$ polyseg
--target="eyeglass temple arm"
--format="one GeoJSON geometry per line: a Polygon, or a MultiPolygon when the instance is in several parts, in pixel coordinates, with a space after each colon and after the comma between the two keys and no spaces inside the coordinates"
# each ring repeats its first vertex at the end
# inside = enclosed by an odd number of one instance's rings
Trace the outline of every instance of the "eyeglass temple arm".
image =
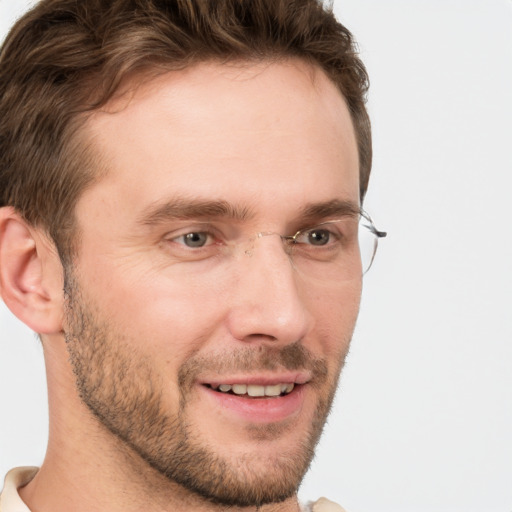
{"type": "Polygon", "coordinates": [[[387,236],[387,232],[377,230],[377,229],[374,224],[372,219],[368,213],[363,209],[362,210],[362,207],[360,212],[363,217],[368,221],[369,221],[369,226],[367,225],[377,238],[384,238],[387,236]]]}

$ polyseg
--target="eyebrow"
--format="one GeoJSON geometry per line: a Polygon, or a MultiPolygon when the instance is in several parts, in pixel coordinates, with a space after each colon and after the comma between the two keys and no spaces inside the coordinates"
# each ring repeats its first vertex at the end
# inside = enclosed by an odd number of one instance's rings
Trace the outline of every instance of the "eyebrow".
{"type": "MultiPolygon", "coordinates": [[[[204,219],[220,218],[238,221],[248,220],[256,216],[250,208],[238,206],[223,200],[202,200],[182,198],[176,198],[165,202],[152,204],[145,209],[138,223],[144,226],[158,225],[173,220],[204,219]]],[[[308,222],[330,217],[357,216],[361,211],[359,204],[351,201],[335,199],[331,201],[307,204],[300,211],[297,217],[308,222]]]]}
{"type": "Polygon", "coordinates": [[[224,218],[239,221],[246,220],[254,215],[246,208],[237,206],[222,200],[197,200],[182,198],[176,198],[176,199],[152,205],[143,212],[139,224],[148,226],[163,223],[170,220],[177,220],[217,218],[224,218]]]}
{"type": "Polygon", "coordinates": [[[307,220],[314,220],[332,217],[357,216],[361,214],[361,208],[358,203],[352,201],[336,199],[330,201],[318,203],[312,203],[305,206],[302,210],[301,217],[307,220]]]}

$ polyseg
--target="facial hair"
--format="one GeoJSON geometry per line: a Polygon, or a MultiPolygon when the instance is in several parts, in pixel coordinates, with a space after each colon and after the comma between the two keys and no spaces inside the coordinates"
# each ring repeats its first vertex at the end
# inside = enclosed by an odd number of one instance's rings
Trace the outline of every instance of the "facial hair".
{"type": "MultiPolygon", "coordinates": [[[[231,354],[192,356],[182,364],[178,371],[179,405],[176,412],[169,411],[162,392],[168,384],[155,373],[150,356],[144,354],[128,336],[120,332],[90,303],[86,300],[73,273],[67,270],[65,284],[66,306],[65,336],[70,361],[76,380],[77,390],[82,401],[105,428],[128,448],[165,477],[205,500],[219,505],[245,507],[281,502],[295,494],[310,464],[333,400],[339,375],[329,375],[326,361],[316,358],[299,342],[278,348],[261,345],[256,348],[241,348],[231,354]],[[187,408],[197,376],[206,370],[219,372],[275,370],[281,368],[310,371],[313,376],[310,385],[320,390],[316,410],[311,424],[297,445],[289,447],[273,459],[262,461],[266,470],[254,463],[258,455],[251,451],[233,458],[222,457],[214,446],[208,446],[188,421],[187,408]]],[[[277,424],[259,425],[248,426],[253,438],[261,442],[278,438],[286,425],[277,424]]],[[[346,352],[339,363],[341,369],[346,352]]],[[[140,340],[139,346],[143,348],[144,340],[140,340]]]]}

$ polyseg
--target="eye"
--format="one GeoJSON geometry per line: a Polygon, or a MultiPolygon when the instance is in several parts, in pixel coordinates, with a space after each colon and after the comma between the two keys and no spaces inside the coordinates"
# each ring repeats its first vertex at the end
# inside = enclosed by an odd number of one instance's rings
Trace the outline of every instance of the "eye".
{"type": "Polygon", "coordinates": [[[303,244],[311,246],[325,246],[333,243],[339,240],[339,235],[335,233],[333,229],[329,229],[325,227],[315,227],[310,229],[302,231],[296,234],[294,238],[295,244],[303,244]]]}
{"type": "Polygon", "coordinates": [[[191,248],[200,248],[209,245],[213,242],[213,237],[209,233],[205,232],[190,232],[174,238],[173,241],[177,243],[185,246],[191,248]]]}
{"type": "Polygon", "coordinates": [[[314,229],[306,231],[303,238],[308,240],[301,240],[302,243],[308,243],[312,245],[320,246],[325,245],[329,242],[332,234],[326,229],[320,229],[316,228],[318,229],[314,229]]]}

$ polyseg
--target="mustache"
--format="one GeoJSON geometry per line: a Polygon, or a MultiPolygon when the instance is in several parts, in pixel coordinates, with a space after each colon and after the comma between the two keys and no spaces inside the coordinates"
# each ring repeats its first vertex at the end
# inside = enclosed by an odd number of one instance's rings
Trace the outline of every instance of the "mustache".
{"type": "Polygon", "coordinates": [[[191,388],[199,375],[206,371],[220,374],[224,373],[239,372],[253,373],[257,371],[274,371],[280,369],[304,371],[309,371],[313,377],[310,383],[320,385],[328,378],[328,367],[325,359],[317,358],[299,341],[282,347],[275,347],[263,344],[254,348],[246,347],[238,349],[228,354],[223,354],[207,356],[195,356],[186,361],[180,368],[178,374],[179,388],[185,391],[191,388]]]}

